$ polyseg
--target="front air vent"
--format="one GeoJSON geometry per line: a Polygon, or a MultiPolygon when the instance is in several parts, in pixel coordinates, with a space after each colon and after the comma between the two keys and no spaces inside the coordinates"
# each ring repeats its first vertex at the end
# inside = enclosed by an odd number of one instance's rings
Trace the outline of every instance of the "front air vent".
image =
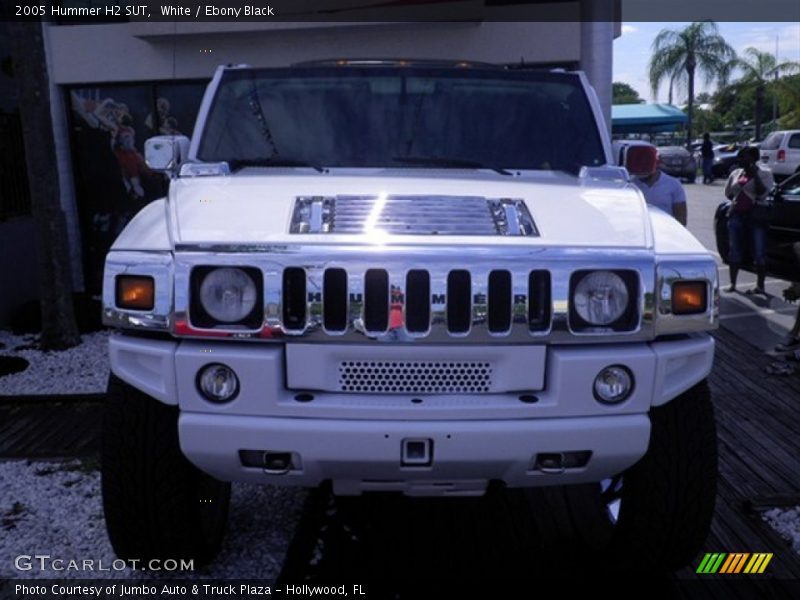
{"type": "Polygon", "coordinates": [[[467,196],[424,194],[418,195],[380,195],[343,195],[328,197],[300,197],[296,198],[289,230],[291,234],[373,234],[378,232],[382,235],[492,236],[539,236],[538,230],[524,200],[517,198],[488,198],[481,196],[467,196]]]}
{"type": "Polygon", "coordinates": [[[364,284],[364,327],[367,332],[383,332],[388,329],[389,321],[389,282],[388,273],[382,269],[368,269],[365,275],[364,284]]]}
{"type": "Polygon", "coordinates": [[[339,389],[344,392],[355,393],[390,393],[403,394],[490,393],[492,385],[493,369],[491,362],[471,361],[342,361],[339,366],[339,389]]]}
{"type": "Polygon", "coordinates": [[[344,332],[347,328],[347,274],[345,270],[340,268],[332,268],[326,270],[324,274],[323,285],[323,325],[326,330],[332,332],[344,332]]]}
{"type": "Polygon", "coordinates": [[[531,332],[543,332],[548,330],[550,326],[552,311],[551,288],[551,280],[549,271],[539,270],[530,272],[528,280],[528,327],[531,332]]]}
{"type": "Polygon", "coordinates": [[[306,273],[304,269],[295,267],[290,267],[284,270],[282,279],[283,287],[283,325],[285,330],[304,330],[306,322],[306,310],[307,306],[306,293],[306,273]]]}
{"type": "Polygon", "coordinates": [[[447,283],[447,326],[450,333],[461,334],[469,332],[471,322],[471,276],[469,271],[463,270],[454,270],[449,273],[447,283]]]}
{"type": "Polygon", "coordinates": [[[405,319],[407,331],[414,333],[426,333],[430,327],[430,276],[428,271],[416,269],[408,272],[406,278],[406,290],[405,319]]]}
{"type": "Polygon", "coordinates": [[[510,330],[511,324],[512,298],[512,280],[510,271],[500,270],[494,270],[489,274],[488,289],[488,323],[489,331],[493,333],[504,333],[510,330]]]}

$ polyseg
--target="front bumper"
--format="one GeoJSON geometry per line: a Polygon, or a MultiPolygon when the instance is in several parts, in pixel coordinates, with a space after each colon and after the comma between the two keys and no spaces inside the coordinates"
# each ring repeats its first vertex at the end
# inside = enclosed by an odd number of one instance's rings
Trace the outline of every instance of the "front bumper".
{"type": "Polygon", "coordinates": [[[198,467],[219,479],[283,485],[314,486],[329,479],[338,494],[355,494],[367,491],[400,491],[410,495],[460,495],[484,491],[490,480],[500,480],[511,486],[540,486],[599,481],[632,465],[647,451],[651,423],[645,414],[610,417],[484,421],[372,421],[249,417],[183,413],[180,418],[179,429],[182,450],[198,467]],[[270,474],[263,469],[242,466],[238,454],[242,448],[292,454],[293,468],[286,473],[270,474]],[[591,451],[591,457],[585,467],[549,474],[533,468],[537,453],[591,451]],[[402,440],[430,440],[432,457],[430,466],[402,466],[402,440]]]}
{"type": "MultiPolygon", "coordinates": [[[[288,389],[286,348],[271,344],[154,340],[113,335],[110,344],[112,370],[120,378],[157,399],[180,407],[179,431],[182,450],[195,465],[219,479],[308,486],[331,480],[340,494],[374,490],[398,490],[413,494],[446,494],[480,492],[494,479],[512,486],[557,485],[601,480],[632,466],[647,451],[650,429],[648,412],[652,406],[664,404],[709,375],[715,343],[707,333],[663,341],[648,343],[547,346],[545,352],[527,354],[531,370],[541,370],[540,389],[478,394],[370,394],[288,389]],[[194,386],[198,370],[212,361],[227,364],[237,372],[242,390],[232,402],[220,406],[206,401],[194,386]],[[596,402],[591,391],[594,378],[601,369],[614,363],[628,366],[635,379],[634,391],[626,401],[613,407],[596,402]],[[591,452],[587,465],[547,474],[533,467],[537,453],[591,452]],[[241,449],[292,455],[294,468],[280,474],[242,465],[241,449]],[[401,447],[405,439],[425,439],[432,449],[432,461],[427,467],[402,466],[401,447]],[[312,401],[298,401],[301,391],[314,397],[312,401]],[[520,401],[523,395],[536,397],[533,403],[520,401]]],[[[382,350],[368,345],[369,357],[398,351],[395,345],[382,350]]],[[[319,345],[319,358],[329,360],[332,345],[319,345]]],[[[503,350],[513,357],[520,353],[520,347],[508,346],[503,350]]],[[[475,346],[471,351],[485,359],[488,351],[475,346]]],[[[350,346],[340,352],[358,353],[358,347],[350,346]]],[[[441,346],[443,358],[449,347],[441,346]]]]}

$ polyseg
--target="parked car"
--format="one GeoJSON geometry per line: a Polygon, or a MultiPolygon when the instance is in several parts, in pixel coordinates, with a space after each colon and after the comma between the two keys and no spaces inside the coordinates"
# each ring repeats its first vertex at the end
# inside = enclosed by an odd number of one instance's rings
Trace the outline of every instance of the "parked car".
{"type": "Polygon", "coordinates": [[[761,161],[771,169],[776,180],[780,180],[800,171],[800,130],[787,130],[772,132],[760,146],[761,154],[761,161]]]}
{"type": "MultiPolygon", "coordinates": [[[[800,241],[800,173],[797,173],[776,186],[771,194],[774,203],[773,218],[768,230],[767,245],[767,274],[790,281],[800,281],[800,270],[792,249],[794,243],[800,241]]],[[[723,261],[727,264],[729,242],[727,224],[731,202],[725,201],[717,208],[715,216],[715,232],[718,251],[723,261]]],[[[748,257],[745,257],[745,264],[741,266],[746,270],[754,271],[748,257]]]]}
{"type": "Polygon", "coordinates": [[[668,174],[685,180],[689,183],[694,183],[696,178],[697,168],[697,162],[695,158],[686,148],[679,146],[666,146],[658,148],[661,170],[668,174]]]}
{"type": "Polygon", "coordinates": [[[718,145],[713,148],[714,152],[714,157],[713,161],[712,172],[715,178],[727,178],[730,173],[739,166],[737,157],[738,153],[745,145],[736,143],[718,145]]]}

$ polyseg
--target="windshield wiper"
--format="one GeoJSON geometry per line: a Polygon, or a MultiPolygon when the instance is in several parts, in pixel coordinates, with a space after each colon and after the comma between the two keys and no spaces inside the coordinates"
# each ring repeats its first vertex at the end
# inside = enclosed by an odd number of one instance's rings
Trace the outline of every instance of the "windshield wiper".
{"type": "Polygon", "coordinates": [[[514,175],[511,172],[503,168],[485,164],[475,160],[452,157],[422,156],[396,156],[391,159],[397,162],[415,165],[425,165],[455,168],[480,169],[488,169],[500,174],[508,176],[514,175]]]}
{"type": "Polygon", "coordinates": [[[267,158],[247,159],[233,159],[226,161],[231,171],[233,172],[246,167],[304,167],[311,168],[320,173],[324,173],[325,169],[319,166],[309,163],[305,161],[277,156],[267,158]]]}

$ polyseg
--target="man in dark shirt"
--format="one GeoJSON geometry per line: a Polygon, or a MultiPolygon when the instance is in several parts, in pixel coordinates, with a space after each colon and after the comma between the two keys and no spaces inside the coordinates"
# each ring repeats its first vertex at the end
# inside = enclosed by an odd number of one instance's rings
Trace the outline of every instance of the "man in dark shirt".
{"type": "Polygon", "coordinates": [[[703,183],[706,184],[714,182],[713,170],[712,172],[714,154],[713,147],[709,133],[705,132],[701,149],[703,172],[703,183]]]}

